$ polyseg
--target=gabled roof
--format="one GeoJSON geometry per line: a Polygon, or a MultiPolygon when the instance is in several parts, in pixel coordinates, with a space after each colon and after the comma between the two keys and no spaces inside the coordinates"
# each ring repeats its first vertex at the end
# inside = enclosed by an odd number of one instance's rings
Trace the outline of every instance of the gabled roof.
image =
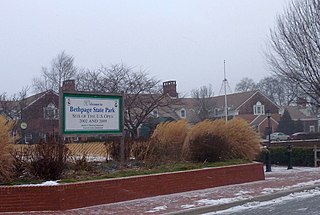
{"type": "MultiPolygon", "coordinates": [[[[229,94],[227,96],[227,106],[233,109],[237,109],[243,104],[250,98],[259,91],[248,91],[250,92],[245,92],[229,94]]],[[[219,108],[223,108],[225,105],[225,96],[223,95],[219,96],[216,96],[212,98],[214,101],[215,106],[219,108]]]]}
{"type": "Polygon", "coordinates": [[[56,94],[54,95],[60,96],[57,93],[52,90],[48,90],[43,92],[42,92],[26,98],[23,100],[25,107],[26,108],[27,108],[33,104],[41,98],[45,96],[46,94],[51,93],[56,94]]]}
{"type": "Polygon", "coordinates": [[[309,115],[309,116],[305,114],[303,110],[306,110],[306,108],[298,106],[285,106],[284,108],[288,111],[290,115],[293,120],[317,120],[317,116],[315,115],[309,115]]]}
{"type": "MultiPolygon", "coordinates": [[[[254,91],[243,92],[230,94],[227,95],[227,104],[228,108],[230,108],[234,110],[237,110],[254,96],[257,94],[259,94],[264,97],[277,107],[279,108],[279,106],[272,101],[266,96],[258,90],[254,91]]],[[[219,108],[224,108],[225,104],[225,96],[223,95],[219,96],[217,96],[212,98],[214,101],[215,106],[219,108]]]]}

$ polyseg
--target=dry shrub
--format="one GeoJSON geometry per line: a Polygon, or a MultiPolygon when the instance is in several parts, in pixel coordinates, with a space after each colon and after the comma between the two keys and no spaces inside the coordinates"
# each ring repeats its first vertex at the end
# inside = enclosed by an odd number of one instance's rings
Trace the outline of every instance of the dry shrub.
{"type": "Polygon", "coordinates": [[[156,163],[161,164],[159,163],[175,162],[180,161],[182,157],[182,150],[183,144],[187,135],[189,128],[188,122],[184,120],[179,120],[181,121],[160,123],[156,128],[151,138],[148,150],[147,149],[146,162],[156,163]]]}
{"type": "Polygon", "coordinates": [[[227,133],[225,121],[221,120],[216,120],[214,121],[210,120],[206,120],[199,123],[192,127],[186,140],[183,146],[183,155],[186,160],[201,162],[207,161],[211,162],[222,161],[227,159],[231,156],[229,156],[230,145],[227,137],[227,133]]]}
{"type": "Polygon", "coordinates": [[[20,178],[31,177],[30,170],[30,164],[29,159],[31,154],[33,150],[31,149],[35,146],[29,145],[25,147],[16,148],[18,147],[16,147],[14,148],[11,153],[13,158],[13,167],[15,175],[16,178],[20,178]]]}
{"type": "Polygon", "coordinates": [[[134,157],[135,160],[144,161],[147,157],[148,152],[150,147],[150,142],[148,141],[133,141],[130,148],[130,156],[134,157]]]}
{"type": "Polygon", "coordinates": [[[7,120],[4,116],[0,115],[0,183],[4,183],[10,181],[13,174],[13,158],[10,152],[11,151],[10,140],[10,133],[12,130],[14,123],[15,122],[7,120]]]}
{"type": "Polygon", "coordinates": [[[111,160],[111,159],[115,161],[120,161],[120,143],[119,141],[115,142],[117,141],[109,141],[107,142],[108,141],[104,142],[104,144],[107,154],[106,161],[111,160]]]}
{"type": "Polygon", "coordinates": [[[32,149],[29,160],[30,160],[30,170],[31,174],[38,178],[48,180],[55,180],[60,178],[64,169],[65,169],[67,161],[70,155],[70,151],[68,149],[65,144],[55,142],[53,141],[47,143],[41,143],[36,145],[32,149]]]}
{"type": "Polygon", "coordinates": [[[77,156],[73,157],[74,171],[88,171],[92,170],[92,166],[91,165],[88,161],[87,154],[83,153],[85,154],[81,154],[83,155],[79,157],[77,156]]]}
{"type": "Polygon", "coordinates": [[[244,120],[239,118],[237,118],[230,120],[226,125],[227,127],[228,137],[231,147],[231,151],[230,151],[233,158],[247,159],[253,161],[260,152],[260,137],[258,133],[244,120]]]}

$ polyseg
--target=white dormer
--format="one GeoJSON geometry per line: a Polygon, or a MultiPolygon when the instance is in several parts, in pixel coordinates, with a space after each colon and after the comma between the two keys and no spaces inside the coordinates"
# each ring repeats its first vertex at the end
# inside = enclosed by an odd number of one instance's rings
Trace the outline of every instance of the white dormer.
{"type": "Polygon", "coordinates": [[[46,108],[45,106],[44,109],[44,118],[47,119],[58,119],[59,117],[58,113],[58,109],[53,103],[49,103],[46,108]]]}
{"type": "Polygon", "coordinates": [[[253,111],[254,115],[264,115],[265,113],[265,108],[263,104],[259,101],[253,106],[253,111]]]}

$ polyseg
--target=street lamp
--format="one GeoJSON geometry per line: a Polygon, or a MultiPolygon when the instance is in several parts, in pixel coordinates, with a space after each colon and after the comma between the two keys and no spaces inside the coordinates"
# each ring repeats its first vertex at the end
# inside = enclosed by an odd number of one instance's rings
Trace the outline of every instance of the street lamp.
{"type": "Polygon", "coordinates": [[[271,114],[269,110],[267,111],[268,127],[268,142],[267,146],[266,161],[266,172],[271,172],[271,157],[270,152],[271,136],[271,121],[270,123],[271,114]]]}

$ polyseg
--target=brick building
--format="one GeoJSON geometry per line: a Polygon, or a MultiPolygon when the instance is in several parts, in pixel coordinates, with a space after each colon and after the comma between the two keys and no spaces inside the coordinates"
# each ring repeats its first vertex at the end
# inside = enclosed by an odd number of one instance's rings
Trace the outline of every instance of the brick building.
{"type": "Polygon", "coordinates": [[[59,95],[51,90],[43,92],[27,98],[21,102],[24,106],[21,110],[20,118],[18,122],[18,131],[22,138],[22,142],[27,143],[36,143],[42,140],[46,140],[50,137],[58,135],[59,119],[59,95]]]}

